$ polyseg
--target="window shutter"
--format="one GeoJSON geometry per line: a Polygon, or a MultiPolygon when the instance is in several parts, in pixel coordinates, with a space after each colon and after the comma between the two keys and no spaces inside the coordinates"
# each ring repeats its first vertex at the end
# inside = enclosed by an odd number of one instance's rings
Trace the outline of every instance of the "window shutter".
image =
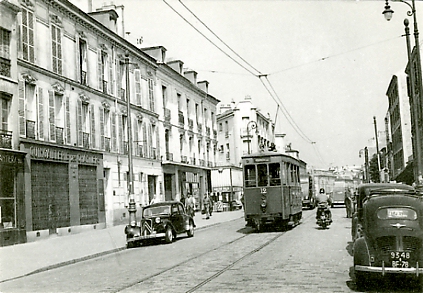
{"type": "Polygon", "coordinates": [[[18,83],[18,93],[19,103],[18,107],[19,125],[19,132],[20,136],[26,137],[26,123],[25,114],[26,110],[25,89],[25,82],[22,78],[18,83]]]}
{"type": "Polygon", "coordinates": [[[138,119],[136,118],[134,118],[133,123],[133,131],[134,135],[133,138],[134,143],[133,146],[135,150],[134,154],[139,155],[139,146],[138,129],[138,119]]]}
{"type": "Polygon", "coordinates": [[[95,115],[94,106],[92,103],[90,106],[90,112],[91,120],[90,118],[91,130],[91,146],[92,148],[96,148],[96,142],[95,127],[96,129],[95,120],[95,115]]]}
{"type": "Polygon", "coordinates": [[[81,64],[81,54],[82,52],[80,50],[80,38],[76,38],[76,58],[76,64],[75,68],[76,72],[76,78],[78,82],[80,82],[82,81],[81,74],[81,69],[82,71],[81,64]]]}
{"type": "Polygon", "coordinates": [[[141,74],[139,69],[137,69],[134,71],[135,75],[135,91],[136,101],[136,105],[141,105],[141,74]]]}
{"type": "Polygon", "coordinates": [[[117,141],[116,124],[116,113],[112,112],[114,113],[111,113],[111,134],[112,146],[112,150],[116,152],[117,150],[117,141]]]}
{"type": "Polygon", "coordinates": [[[150,79],[148,80],[149,94],[149,110],[153,111],[154,113],[154,84],[152,79],[150,79]]]}
{"type": "Polygon", "coordinates": [[[78,147],[83,145],[83,139],[82,120],[82,102],[79,98],[77,101],[77,140],[78,147]]]}
{"type": "Polygon", "coordinates": [[[144,156],[147,157],[148,157],[148,142],[147,133],[146,124],[144,123],[142,124],[143,132],[143,140],[144,152],[144,156]]]}
{"type": "Polygon", "coordinates": [[[112,54],[109,54],[108,58],[109,72],[109,80],[108,85],[109,83],[109,94],[113,95],[114,94],[114,90],[113,69],[113,61],[112,54]]]}
{"type": "Polygon", "coordinates": [[[104,108],[102,107],[99,108],[100,116],[100,149],[103,150],[105,149],[105,145],[104,122],[104,116],[105,118],[104,112],[104,108]]]}
{"type": "Polygon", "coordinates": [[[56,129],[55,128],[55,98],[54,93],[53,91],[49,91],[49,137],[50,141],[55,141],[55,133],[56,129]]]}
{"type": "Polygon", "coordinates": [[[43,88],[39,87],[38,88],[38,132],[38,138],[41,140],[45,139],[44,138],[44,97],[43,88]]]}
{"type": "Polygon", "coordinates": [[[101,92],[103,90],[103,86],[102,71],[102,52],[99,48],[97,51],[98,63],[98,88],[101,92]]]}
{"type": "Polygon", "coordinates": [[[71,129],[70,112],[70,103],[69,96],[66,96],[65,99],[65,111],[66,135],[66,143],[69,144],[71,143],[71,129]]]}
{"type": "Polygon", "coordinates": [[[119,152],[122,153],[123,153],[124,149],[123,140],[123,130],[122,119],[122,115],[119,114],[117,115],[118,119],[118,126],[119,144],[119,152]]]}

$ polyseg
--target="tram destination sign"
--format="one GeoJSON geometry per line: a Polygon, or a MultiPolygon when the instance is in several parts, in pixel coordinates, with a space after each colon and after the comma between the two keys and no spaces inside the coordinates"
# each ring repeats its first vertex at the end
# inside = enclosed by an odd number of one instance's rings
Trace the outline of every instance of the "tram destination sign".
{"type": "Polygon", "coordinates": [[[271,161],[269,157],[265,157],[267,158],[254,158],[254,162],[258,163],[263,162],[269,162],[271,161]]]}

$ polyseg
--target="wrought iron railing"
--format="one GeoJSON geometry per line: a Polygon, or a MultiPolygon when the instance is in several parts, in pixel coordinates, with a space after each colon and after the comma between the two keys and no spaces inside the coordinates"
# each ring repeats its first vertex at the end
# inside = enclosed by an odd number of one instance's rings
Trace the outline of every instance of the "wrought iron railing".
{"type": "Polygon", "coordinates": [[[35,139],[36,137],[36,121],[26,120],[26,134],[27,138],[30,138],[35,139]]]}
{"type": "Polygon", "coordinates": [[[171,120],[171,110],[166,108],[164,109],[165,119],[166,122],[170,122],[171,120]]]}
{"type": "Polygon", "coordinates": [[[111,138],[107,137],[104,138],[105,144],[105,151],[110,152],[111,150],[111,138]]]}
{"type": "Polygon", "coordinates": [[[128,142],[127,141],[123,141],[123,151],[122,149],[123,153],[123,154],[127,155],[128,153],[128,142]]]}
{"type": "Polygon", "coordinates": [[[89,140],[90,134],[85,132],[84,132],[83,133],[83,147],[85,148],[89,148],[90,146],[89,142],[91,141],[89,140]]]}
{"type": "Polygon", "coordinates": [[[200,166],[205,166],[206,164],[205,165],[205,160],[203,159],[199,159],[199,162],[200,166]]]}
{"type": "Polygon", "coordinates": [[[56,142],[59,144],[64,144],[64,128],[62,127],[56,127],[56,142]]]}
{"type": "Polygon", "coordinates": [[[0,75],[8,77],[11,77],[11,61],[7,59],[0,57],[0,75]]]}
{"type": "Polygon", "coordinates": [[[166,160],[171,161],[173,161],[173,153],[167,152],[166,153],[166,160]]]}
{"type": "Polygon", "coordinates": [[[185,155],[181,156],[181,163],[188,163],[187,156],[183,156],[185,155]]]}
{"type": "Polygon", "coordinates": [[[184,117],[185,118],[182,112],[180,111],[179,110],[178,117],[179,125],[183,126],[185,122],[185,121],[184,117]]]}
{"type": "Polygon", "coordinates": [[[106,94],[108,93],[107,88],[107,81],[105,80],[103,80],[102,83],[103,88],[102,89],[103,93],[106,94]]]}
{"type": "Polygon", "coordinates": [[[0,130],[0,147],[3,148],[12,149],[12,131],[4,130],[0,130]]]}

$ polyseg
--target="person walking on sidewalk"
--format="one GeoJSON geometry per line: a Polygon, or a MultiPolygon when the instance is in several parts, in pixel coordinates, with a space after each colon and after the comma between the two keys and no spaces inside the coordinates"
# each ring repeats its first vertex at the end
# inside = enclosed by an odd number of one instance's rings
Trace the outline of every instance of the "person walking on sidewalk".
{"type": "MultiPolygon", "coordinates": [[[[194,222],[195,210],[195,200],[189,192],[187,195],[187,199],[185,201],[185,206],[187,214],[192,217],[192,218],[194,222]]],[[[194,227],[196,227],[195,222],[194,223],[194,227]]]]}
{"type": "Polygon", "coordinates": [[[203,201],[205,214],[206,214],[206,219],[209,219],[210,217],[210,198],[209,198],[207,193],[205,193],[203,201]]]}

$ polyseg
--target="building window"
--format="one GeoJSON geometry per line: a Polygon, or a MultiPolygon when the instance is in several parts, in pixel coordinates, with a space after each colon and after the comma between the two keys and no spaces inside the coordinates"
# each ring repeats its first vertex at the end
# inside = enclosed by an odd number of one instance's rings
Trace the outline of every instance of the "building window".
{"type": "Polygon", "coordinates": [[[58,74],[62,74],[62,60],[61,33],[61,29],[58,27],[54,25],[51,26],[52,47],[52,56],[53,68],[53,72],[58,74]]]}
{"type": "Polygon", "coordinates": [[[98,52],[98,86],[101,91],[106,94],[108,93],[108,76],[107,72],[108,64],[108,56],[106,51],[99,49],[98,52]]]}
{"type": "Polygon", "coordinates": [[[0,75],[6,76],[7,77],[11,77],[10,68],[11,68],[10,55],[10,35],[11,35],[10,31],[0,28],[0,75]]]}
{"type": "Polygon", "coordinates": [[[32,12],[24,8],[22,8],[22,34],[21,38],[23,54],[23,59],[32,63],[36,62],[35,61],[34,44],[34,17],[32,12]]]}
{"type": "Polygon", "coordinates": [[[0,96],[0,116],[1,126],[1,130],[8,130],[8,125],[9,107],[9,99],[0,96]]]}
{"type": "Polygon", "coordinates": [[[148,82],[148,88],[149,92],[148,96],[149,100],[149,110],[154,112],[155,110],[154,92],[154,84],[153,79],[149,79],[148,82]]]}
{"type": "Polygon", "coordinates": [[[16,227],[16,217],[15,210],[16,206],[15,195],[15,168],[12,166],[8,166],[6,165],[0,168],[0,175],[3,180],[0,186],[0,208],[1,212],[0,225],[0,230],[16,227]]]}
{"type": "Polygon", "coordinates": [[[79,39],[79,73],[80,83],[83,85],[87,85],[87,44],[85,40],[81,39],[79,39]]]}
{"type": "Polygon", "coordinates": [[[136,102],[135,100],[136,105],[137,105],[141,106],[142,102],[142,94],[141,77],[141,73],[139,69],[135,69],[137,70],[134,70],[135,80],[135,94],[136,102]]]}

